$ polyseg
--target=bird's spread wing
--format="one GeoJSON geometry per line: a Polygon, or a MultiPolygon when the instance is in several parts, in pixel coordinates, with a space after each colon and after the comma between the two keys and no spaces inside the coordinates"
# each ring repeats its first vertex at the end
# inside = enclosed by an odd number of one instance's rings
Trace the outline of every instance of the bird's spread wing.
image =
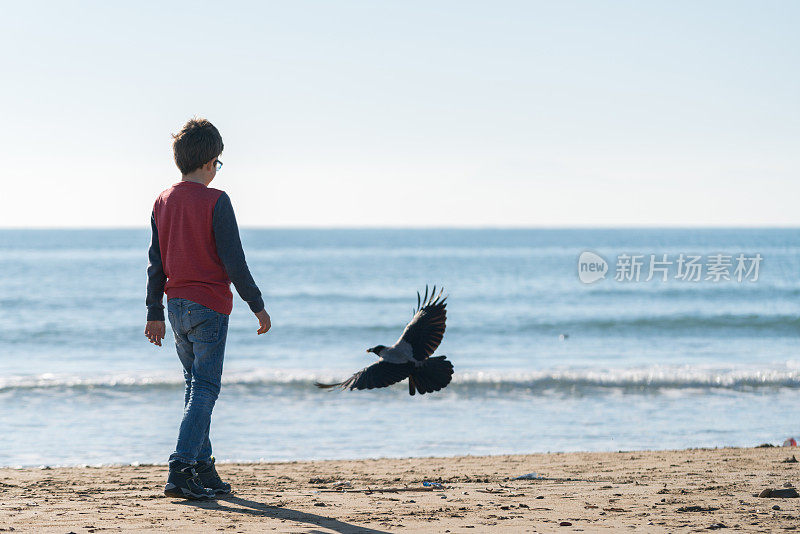
{"type": "Polygon", "coordinates": [[[400,339],[410,344],[413,351],[413,357],[420,361],[424,360],[435,352],[442,340],[446,326],[446,296],[442,297],[443,287],[437,296],[435,285],[429,297],[427,285],[425,295],[422,299],[417,292],[418,304],[413,317],[406,327],[400,339]]]}
{"type": "Polygon", "coordinates": [[[338,387],[341,389],[360,390],[386,387],[398,382],[408,377],[414,367],[413,363],[397,364],[386,362],[382,360],[359,371],[343,382],[331,384],[323,384],[315,381],[315,385],[320,388],[331,388],[338,387]]]}

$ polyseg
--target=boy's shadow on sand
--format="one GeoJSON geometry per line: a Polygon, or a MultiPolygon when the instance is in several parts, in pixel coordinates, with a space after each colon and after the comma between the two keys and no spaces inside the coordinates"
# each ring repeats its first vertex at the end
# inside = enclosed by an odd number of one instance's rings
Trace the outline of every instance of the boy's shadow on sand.
{"type": "MultiPolygon", "coordinates": [[[[292,521],[306,523],[344,534],[390,534],[385,531],[376,530],[347,523],[331,518],[310,513],[265,504],[231,495],[217,497],[216,501],[176,501],[177,503],[211,510],[218,510],[292,521]],[[223,501],[238,506],[228,506],[222,503],[223,501]]],[[[323,531],[312,530],[311,533],[325,534],[323,531]]]]}

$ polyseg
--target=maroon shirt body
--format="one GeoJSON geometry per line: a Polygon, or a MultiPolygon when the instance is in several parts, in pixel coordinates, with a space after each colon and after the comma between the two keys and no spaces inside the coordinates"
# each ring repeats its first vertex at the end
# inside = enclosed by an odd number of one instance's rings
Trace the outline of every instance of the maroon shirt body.
{"type": "Polygon", "coordinates": [[[181,181],[161,193],[154,204],[154,211],[164,272],[167,277],[165,292],[168,298],[183,298],[196,302],[223,314],[230,314],[233,305],[229,279],[218,253],[212,224],[214,207],[223,191],[190,181],[181,181]]]}

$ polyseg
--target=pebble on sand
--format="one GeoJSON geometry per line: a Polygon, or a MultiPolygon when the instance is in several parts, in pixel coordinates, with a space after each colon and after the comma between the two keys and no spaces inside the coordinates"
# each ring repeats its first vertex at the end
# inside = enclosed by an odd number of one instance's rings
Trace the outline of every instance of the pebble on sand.
{"type": "Polygon", "coordinates": [[[761,498],[796,498],[800,497],[800,495],[795,488],[775,489],[767,488],[762,491],[758,496],[761,498]]]}

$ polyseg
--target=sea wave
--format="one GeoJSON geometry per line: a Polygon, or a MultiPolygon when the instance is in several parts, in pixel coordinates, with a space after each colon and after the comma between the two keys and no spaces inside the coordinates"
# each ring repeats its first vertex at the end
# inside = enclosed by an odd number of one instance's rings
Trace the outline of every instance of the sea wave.
{"type": "MultiPolygon", "coordinates": [[[[628,336],[653,335],[677,335],[701,332],[708,339],[723,335],[762,335],[795,337],[800,334],[800,316],[793,314],[709,314],[692,313],[640,316],[619,316],[557,317],[547,316],[510,319],[500,314],[483,316],[481,326],[481,336],[499,335],[567,333],[571,335],[586,337],[612,332],[628,336]]],[[[396,336],[412,313],[394,323],[394,318],[362,324],[358,317],[342,318],[337,315],[321,318],[311,324],[306,317],[287,317],[279,327],[282,335],[288,338],[312,339],[316,336],[334,335],[342,339],[364,339],[373,335],[396,336]]],[[[84,337],[76,336],[73,324],[49,324],[29,323],[12,328],[0,325],[0,343],[7,345],[27,344],[68,346],[85,345],[84,337]]],[[[92,325],[93,331],[99,343],[117,346],[121,343],[138,342],[141,338],[140,324],[109,324],[92,325]]],[[[448,334],[475,333],[474,323],[467,320],[451,320],[448,330],[448,334]]],[[[239,324],[232,326],[229,332],[249,332],[250,326],[239,324]]]]}
{"type": "MultiPolygon", "coordinates": [[[[800,389],[800,367],[792,361],[780,367],[715,369],[699,367],[662,367],[607,369],[564,369],[527,372],[470,371],[456,372],[451,388],[472,391],[525,390],[535,392],[559,391],[577,393],[605,390],[617,390],[649,392],[696,389],[749,390],[769,388],[800,389]]],[[[153,373],[100,375],[96,376],[56,375],[50,373],[32,376],[13,376],[0,378],[0,394],[23,390],[52,389],[71,390],[107,389],[146,390],[183,387],[182,377],[177,374],[153,373]]],[[[347,372],[337,371],[314,372],[302,370],[257,369],[249,371],[228,372],[222,379],[225,386],[306,388],[316,381],[329,382],[342,380],[348,376],[347,372]]]]}
{"type": "Polygon", "coordinates": [[[584,319],[566,319],[562,321],[547,320],[530,322],[523,327],[529,330],[539,330],[543,328],[572,328],[578,331],[586,329],[618,329],[623,328],[640,329],[653,328],[669,330],[733,328],[737,329],[774,330],[780,331],[791,330],[800,334],[800,316],[793,314],[704,314],[695,313],[691,314],[677,314],[627,317],[592,317],[584,319]]]}

